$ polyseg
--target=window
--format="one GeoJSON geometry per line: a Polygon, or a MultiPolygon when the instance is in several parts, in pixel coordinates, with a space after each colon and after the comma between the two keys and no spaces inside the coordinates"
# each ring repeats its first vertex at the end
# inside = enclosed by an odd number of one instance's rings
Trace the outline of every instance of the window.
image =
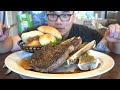
{"type": "Polygon", "coordinates": [[[5,11],[0,11],[0,22],[4,24],[5,20],[5,11]]]}

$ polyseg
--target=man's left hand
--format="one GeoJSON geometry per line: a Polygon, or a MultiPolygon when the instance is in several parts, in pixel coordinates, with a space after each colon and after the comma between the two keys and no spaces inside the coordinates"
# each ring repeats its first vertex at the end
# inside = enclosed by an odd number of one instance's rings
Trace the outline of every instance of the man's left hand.
{"type": "Polygon", "coordinates": [[[109,25],[107,30],[106,31],[104,35],[106,39],[110,42],[120,42],[120,25],[118,24],[113,24],[109,25]]]}

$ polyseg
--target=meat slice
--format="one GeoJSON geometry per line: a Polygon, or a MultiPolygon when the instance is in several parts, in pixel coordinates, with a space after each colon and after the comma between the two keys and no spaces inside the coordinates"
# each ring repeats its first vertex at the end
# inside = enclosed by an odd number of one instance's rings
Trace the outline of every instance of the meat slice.
{"type": "Polygon", "coordinates": [[[33,54],[30,61],[30,66],[31,66],[33,70],[41,72],[50,72],[52,71],[63,64],[69,56],[69,54],[78,49],[78,46],[79,48],[82,42],[82,39],[79,37],[75,37],[73,38],[72,38],[69,40],[63,42],[55,46],[52,46],[48,45],[44,46],[41,50],[39,50],[34,53],[33,54]]]}

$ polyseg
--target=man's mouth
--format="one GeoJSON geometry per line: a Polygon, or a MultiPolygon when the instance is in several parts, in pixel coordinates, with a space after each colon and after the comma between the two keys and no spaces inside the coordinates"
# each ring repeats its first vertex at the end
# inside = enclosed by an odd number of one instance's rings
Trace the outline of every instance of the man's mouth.
{"type": "Polygon", "coordinates": [[[66,28],[55,28],[60,31],[61,31],[65,29],[66,28]]]}

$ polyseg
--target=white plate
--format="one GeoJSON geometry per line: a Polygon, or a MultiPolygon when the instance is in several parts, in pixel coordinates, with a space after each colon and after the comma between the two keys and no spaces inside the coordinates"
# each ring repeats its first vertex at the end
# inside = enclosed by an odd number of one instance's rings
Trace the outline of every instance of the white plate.
{"type": "Polygon", "coordinates": [[[109,56],[103,53],[91,50],[90,51],[95,57],[99,59],[101,64],[100,65],[97,69],[89,71],[79,73],[67,74],[57,74],[41,73],[32,71],[26,70],[18,65],[18,62],[24,58],[25,58],[32,55],[32,53],[28,53],[23,51],[19,51],[12,54],[8,56],[5,60],[5,64],[7,67],[8,68],[12,71],[16,73],[21,75],[22,76],[26,76],[32,78],[47,79],[83,79],[92,77],[100,75],[105,73],[112,69],[114,65],[115,64],[113,59],[109,56]]]}

